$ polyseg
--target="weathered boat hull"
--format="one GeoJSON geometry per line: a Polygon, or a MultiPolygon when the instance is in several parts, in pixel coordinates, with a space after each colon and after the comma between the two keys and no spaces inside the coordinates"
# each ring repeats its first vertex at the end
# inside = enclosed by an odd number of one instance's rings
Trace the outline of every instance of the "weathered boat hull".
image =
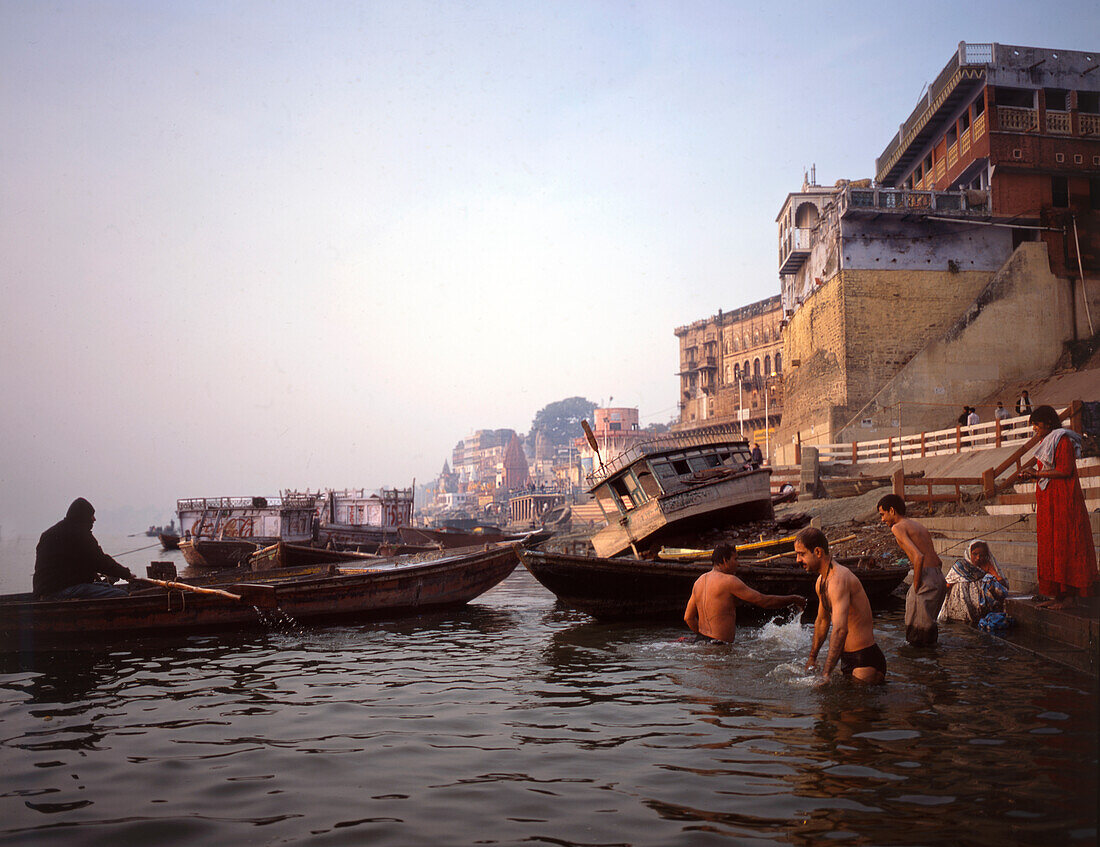
{"type": "MultiPolygon", "coordinates": [[[[566,605],[602,619],[643,618],[658,620],[682,618],[695,580],[710,569],[710,564],[703,562],[649,561],[570,555],[538,550],[522,550],[519,554],[524,565],[541,584],[553,593],[566,605]]],[[[740,566],[737,575],[750,587],[767,594],[797,594],[816,604],[814,585],[816,577],[797,565],[787,564],[762,564],[740,566]]],[[[873,605],[888,596],[903,580],[907,571],[905,567],[886,568],[853,568],[873,605]]]]}
{"type": "Polygon", "coordinates": [[[688,489],[654,498],[628,513],[620,520],[609,520],[608,525],[593,536],[590,543],[600,557],[611,557],[629,550],[632,544],[654,544],[676,533],[689,532],[700,525],[710,529],[727,523],[769,519],[773,517],[770,487],[770,469],[760,469],[732,474],[727,477],[701,483],[688,489]]]}
{"type": "Polygon", "coordinates": [[[179,548],[186,563],[193,568],[205,570],[217,570],[240,567],[261,546],[254,542],[235,539],[216,540],[212,539],[190,539],[179,542],[179,548]]]}
{"type": "MultiPolygon", "coordinates": [[[[427,562],[368,569],[343,570],[281,579],[276,571],[262,576],[263,584],[274,585],[277,609],[299,622],[322,622],[410,614],[465,604],[504,580],[518,564],[515,547],[508,545],[427,562]]],[[[193,632],[264,627],[259,611],[246,603],[222,597],[171,590],[151,589],[127,597],[93,600],[35,601],[28,595],[0,596],[0,648],[5,651],[47,649],[80,645],[91,638],[134,637],[156,634],[189,634],[193,632]]],[[[232,584],[220,583],[230,591],[232,584]]],[[[258,582],[259,574],[249,578],[258,582]]]]}
{"type": "Polygon", "coordinates": [[[260,549],[251,554],[247,561],[250,571],[259,571],[271,569],[308,567],[313,565],[337,563],[372,563],[378,560],[377,555],[327,549],[303,545],[294,545],[283,542],[277,543],[260,549]]]}
{"type": "Polygon", "coordinates": [[[163,550],[173,550],[179,548],[180,536],[169,533],[162,533],[158,535],[158,539],[160,542],[163,550]]]}
{"type": "Polygon", "coordinates": [[[456,530],[445,530],[415,527],[400,527],[398,531],[399,536],[404,543],[409,544],[429,545],[436,544],[448,549],[465,547],[479,544],[521,540],[522,536],[510,535],[499,531],[471,532],[456,530]]]}

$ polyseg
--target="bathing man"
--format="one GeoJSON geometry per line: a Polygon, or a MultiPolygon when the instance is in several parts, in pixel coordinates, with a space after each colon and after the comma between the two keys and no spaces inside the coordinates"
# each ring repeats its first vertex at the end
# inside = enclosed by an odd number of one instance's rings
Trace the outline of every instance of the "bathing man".
{"type": "Polygon", "coordinates": [[[908,558],[913,568],[912,584],[906,596],[905,620],[907,641],[915,646],[934,646],[938,639],[937,618],[947,593],[947,584],[942,571],[942,563],[935,550],[929,531],[921,524],[906,516],[906,506],[902,498],[894,493],[880,498],[877,506],[882,522],[889,526],[899,545],[908,558]]]}
{"type": "Polygon", "coordinates": [[[720,544],[712,551],[712,570],[698,578],[695,583],[685,613],[684,619],[690,629],[702,636],[721,642],[733,642],[736,634],[736,606],[738,600],[768,609],[776,609],[794,605],[800,610],[805,609],[806,599],[799,595],[771,595],[763,594],[751,588],[735,575],[738,567],[738,555],[735,547],[728,544],[720,544]]]}
{"type": "Polygon", "coordinates": [[[875,642],[870,604],[860,581],[849,569],[835,562],[829,552],[827,538],[818,528],[806,527],[797,534],[794,547],[798,562],[809,572],[818,575],[815,585],[819,603],[810,655],[806,667],[808,671],[816,669],[818,653],[830,629],[829,648],[822,675],[825,682],[839,661],[843,674],[861,683],[875,684],[884,682],[887,668],[884,654],[875,642]]]}

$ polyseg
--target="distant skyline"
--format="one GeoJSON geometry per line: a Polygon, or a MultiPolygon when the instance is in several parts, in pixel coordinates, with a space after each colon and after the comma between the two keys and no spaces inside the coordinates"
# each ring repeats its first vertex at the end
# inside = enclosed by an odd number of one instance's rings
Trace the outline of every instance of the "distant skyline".
{"type": "Polygon", "coordinates": [[[758,5],[734,3],[20,2],[0,0],[0,270],[5,318],[0,340],[0,524],[5,534],[39,534],[79,495],[94,502],[105,527],[128,532],[170,518],[177,497],[273,494],[284,488],[403,486],[435,477],[457,440],[479,428],[527,429],[536,412],[550,402],[576,395],[640,408],[643,426],[676,415],[677,326],[778,293],[775,215],[814,164],[821,184],[873,176],[874,162],[961,40],[1100,51],[1095,3],[947,2],[758,5]]]}

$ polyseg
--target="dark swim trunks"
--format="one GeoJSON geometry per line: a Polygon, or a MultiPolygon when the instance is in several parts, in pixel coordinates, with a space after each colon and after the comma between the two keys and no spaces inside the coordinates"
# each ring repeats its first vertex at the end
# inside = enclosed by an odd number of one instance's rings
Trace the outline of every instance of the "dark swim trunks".
{"type": "Polygon", "coordinates": [[[874,643],[857,651],[841,653],[840,661],[842,673],[846,676],[851,676],[853,671],[858,668],[869,667],[875,668],[885,676],[887,671],[886,661],[884,655],[878,645],[874,643]]]}

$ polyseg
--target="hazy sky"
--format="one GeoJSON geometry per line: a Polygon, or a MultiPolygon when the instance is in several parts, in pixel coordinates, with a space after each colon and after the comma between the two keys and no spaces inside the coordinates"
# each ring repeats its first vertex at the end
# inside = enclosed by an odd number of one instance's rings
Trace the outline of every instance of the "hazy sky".
{"type": "Polygon", "coordinates": [[[873,176],[873,162],[961,40],[1100,50],[1100,19],[1094,2],[754,3],[499,2],[47,2],[0,0],[0,437],[0,526],[5,534],[41,532],[79,495],[98,506],[102,526],[171,517],[177,497],[274,494],[284,487],[403,486],[435,476],[457,440],[477,428],[526,428],[542,405],[572,395],[640,407],[643,423],[669,420],[677,410],[677,326],[778,293],[775,215],[813,162],[821,182],[873,176]]]}

